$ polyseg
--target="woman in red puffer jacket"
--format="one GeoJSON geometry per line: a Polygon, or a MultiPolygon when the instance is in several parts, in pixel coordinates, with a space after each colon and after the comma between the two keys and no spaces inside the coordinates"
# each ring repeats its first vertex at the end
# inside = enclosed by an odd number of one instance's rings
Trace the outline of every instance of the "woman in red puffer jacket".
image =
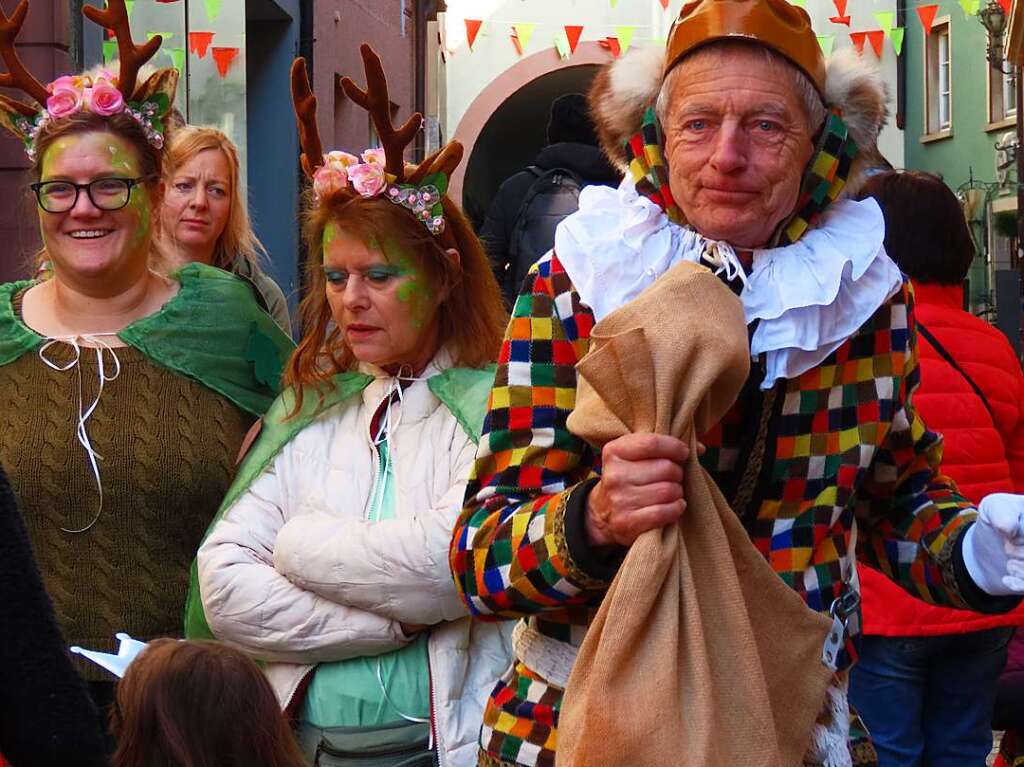
{"type": "MultiPolygon", "coordinates": [[[[956,197],[937,176],[914,172],[888,172],[871,177],[861,194],[878,200],[886,221],[885,248],[914,284],[920,355],[921,383],[913,398],[929,429],[944,435],[942,471],[956,482],[964,496],[977,503],[988,494],[1024,492],[1024,379],[1018,359],[1001,331],[963,310],[963,283],[975,251],[956,197]]],[[[942,767],[956,765],[983,765],[992,746],[991,721],[996,685],[1014,627],[1024,622],[1024,608],[998,616],[931,606],[905,593],[877,570],[860,565],[864,634],[860,661],[851,674],[850,699],[871,732],[882,767],[942,767]]]]}

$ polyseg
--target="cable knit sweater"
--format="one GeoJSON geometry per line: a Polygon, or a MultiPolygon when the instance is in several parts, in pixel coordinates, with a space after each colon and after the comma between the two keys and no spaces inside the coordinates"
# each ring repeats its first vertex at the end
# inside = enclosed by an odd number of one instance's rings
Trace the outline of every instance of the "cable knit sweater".
{"type": "MultiPolygon", "coordinates": [[[[104,496],[102,512],[92,528],[77,534],[60,529],[86,527],[99,509],[99,494],[86,452],[76,434],[79,409],[77,371],[60,372],[44,364],[37,353],[29,353],[0,368],[0,457],[20,504],[38,562],[67,643],[114,651],[116,631],[125,631],[139,639],[180,635],[190,562],[231,481],[235,457],[252,417],[206,386],[157,365],[133,347],[116,348],[121,374],[105,385],[99,404],[87,423],[88,434],[99,461],[104,496]]],[[[95,350],[83,349],[80,367],[83,400],[87,406],[96,396],[98,377],[95,350]]],[[[45,353],[57,364],[71,360],[71,347],[57,343],[45,353]]],[[[110,679],[109,675],[91,664],[78,663],[85,678],[110,679]]],[[[14,308],[20,315],[19,296],[14,308]]]]}

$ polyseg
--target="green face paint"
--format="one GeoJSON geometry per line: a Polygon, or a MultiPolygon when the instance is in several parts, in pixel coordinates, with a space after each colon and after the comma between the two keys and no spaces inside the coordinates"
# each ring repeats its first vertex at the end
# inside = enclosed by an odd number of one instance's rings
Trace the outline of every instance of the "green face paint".
{"type": "Polygon", "coordinates": [[[114,139],[108,147],[112,163],[115,168],[126,171],[132,177],[137,177],[139,173],[135,166],[135,161],[131,152],[115,137],[111,137],[114,139]]]}
{"type": "Polygon", "coordinates": [[[389,262],[397,266],[401,280],[396,293],[399,300],[408,306],[410,323],[414,328],[421,329],[429,322],[436,308],[435,291],[419,262],[405,254],[393,243],[387,242],[383,251],[389,262]]]}
{"type": "Polygon", "coordinates": [[[326,258],[326,252],[331,244],[340,234],[340,229],[334,221],[328,221],[322,232],[322,257],[326,258]]]}

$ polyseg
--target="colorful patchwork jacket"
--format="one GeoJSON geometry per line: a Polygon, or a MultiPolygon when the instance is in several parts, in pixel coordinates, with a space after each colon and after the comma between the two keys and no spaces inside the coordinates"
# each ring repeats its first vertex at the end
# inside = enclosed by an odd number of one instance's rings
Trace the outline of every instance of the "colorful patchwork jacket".
{"type": "MultiPolygon", "coordinates": [[[[701,460],[741,518],[753,542],[777,572],[815,610],[826,611],[848,587],[853,569],[851,538],[856,518],[861,555],[914,595],[933,603],[998,611],[1017,603],[985,596],[968,578],[958,549],[975,512],[937,468],[941,455],[941,437],[927,430],[910,400],[919,378],[911,289],[907,284],[818,366],[762,392],[763,369],[756,364],[744,392],[725,420],[701,439],[709,448],[701,460]]],[[[583,302],[556,254],[550,254],[537,265],[519,295],[504,341],[465,508],[454,533],[450,560],[459,588],[474,614],[483,620],[526,619],[533,632],[578,648],[619,563],[605,559],[588,548],[583,529],[586,495],[600,473],[599,454],[567,430],[566,421],[576,402],[576,365],[587,352],[595,314],[583,302]]],[[[481,764],[553,766],[561,689],[520,660],[495,687],[483,722],[481,764]]],[[[858,631],[855,619],[839,667],[855,662],[858,631]]]]}

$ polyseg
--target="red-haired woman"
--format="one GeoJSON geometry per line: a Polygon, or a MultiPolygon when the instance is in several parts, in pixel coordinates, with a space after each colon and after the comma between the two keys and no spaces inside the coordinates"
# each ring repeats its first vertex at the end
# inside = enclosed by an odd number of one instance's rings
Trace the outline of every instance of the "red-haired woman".
{"type": "Polygon", "coordinates": [[[111,726],[119,740],[112,767],[193,767],[241,765],[248,767],[305,767],[289,726],[277,705],[276,697],[257,665],[242,652],[215,642],[190,642],[160,639],[154,641],[132,662],[118,686],[111,726]]]}
{"type": "MultiPolygon", "coordinates": [[[[388,119],[373,114],[387,149],[365,151],[361,157],[309,147],[310,126],[304,127],[305,162],[314,175],[315,196],[306,213],[309,293],[301,308],[306,334],[287,368],[286,391],[271,410],[213,529],[197,556],[202,606],[214,635],[262,660],[283,704],[298,713],[302,750],[318,765],[475,765],[477,736],[487,689],[510,662],[507,634],[499,626],[472,622],[459,598],[447,566],[448,546],[474,456],[504,321],[499,291],[485,254],[464,217],[442,192],[462,152],[453,145],[416,168],[406,167],[388,119]]],[[[203,634],[202,613],[191,605],[189,635],[203,634]]],[[[374,55],[366,49],[368,71],[384,76],[374,55]]]]}

